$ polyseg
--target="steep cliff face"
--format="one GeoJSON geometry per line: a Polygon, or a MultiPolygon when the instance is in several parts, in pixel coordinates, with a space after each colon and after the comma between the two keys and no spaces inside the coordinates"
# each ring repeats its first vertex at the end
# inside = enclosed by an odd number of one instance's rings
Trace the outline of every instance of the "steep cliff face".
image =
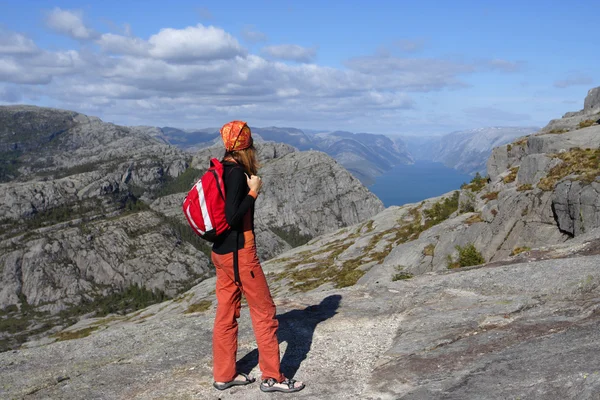
{"type": "MultiPolygon", "coordinates": [[[[159,130],[151,127],[125,127],[104,123],[96,118],[66,111],[24,106],[0,108],[3,160],[1,168],[5,182],[0,184],[0,309],[9,310],[9,316],[23,326],[22,332],[35,330],[42,324],[67,324],[67,318],[55,318],[56,313],[74,315],[96,311],[107,297],[144,289],[140,296],[172,296],[213,275],[209,260],[210,246],[192,233],[181,211],[181,204],[187,191],[206,168],[211,157],[222,157],[222,145],[206,149],[194,156],[169,145],[155,137],[159,130]],[[20,314],[25,309],[34,309],[26,318],[20,314]]],[[[303,243],[316,236],[369,218],[383,209],[381,202],[329,156],[315,152],[298,152],[289,145],[265,142],[259,145],[259,157],[265,165],[260,174],[264,177],[265,187],[257,203],[257,240],[261,258],[265,260],[303,243]]]]}

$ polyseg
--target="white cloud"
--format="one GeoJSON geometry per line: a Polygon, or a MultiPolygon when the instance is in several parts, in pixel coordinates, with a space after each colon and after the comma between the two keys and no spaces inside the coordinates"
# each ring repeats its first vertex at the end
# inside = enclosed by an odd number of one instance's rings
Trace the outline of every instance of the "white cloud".
{"type": "Polygon", "coordinates": [[[195,127],[209,126],[226,119],[247,119],[259,126],[263,120],[266,124],[285,123],[305,127],[312,125],[350,127],[361,130],[376,123],[395,126],[408,110],[417,107],[411,93],[465,87],[463,77],[484,68],[481,63],[434,58],[400,58],[385,54],[351,59],[346,62],[346,68],[334,68],[315,64],[316,49],[292,45],[267,46],[261,51],[268,56],[249,54],[232,35],[218,27],[198,25],[180,29],[164,28],[147,39],[133,36],[128,28],[124,34],[110,33],[95,33],[84,26],[81,14],[66,13],[71,16],[70,24],[64,23],[62,32],[83,40],[84,36],[91,40],[77,49],[62,51],[47,51],[39,49],[26,37],[15,36],[18,50],[0,58],[1,101],[12,101],[21,96],[20,101],[35,102],[34,96],[43,97],[46,104],[99,116],[122,124],[147,124],[195,127]]]}
{"type": "Polygon", "coordinates": [[[19,55],[34,54],[39,52],[39,49],[32,40],[21,34],[0,30],[0,54],[10,54],[19,55]]]}
{"type": "Polygon", "coordinates": [[[64,10],[57,7],[48,13],[46,19],[46,23],[48,27],[57,32],[71,37],[78,40],[89,40],[97,37],[97,33],[84,25],[82,13],[80,11],[64,10]]]}
{"type": "Polygon", "coordinates": [[[579,72],[571,72],[565,79],[554,81],[554,87],[559,88],[566,88],[572,86],[587,85],[591,85],[593,82],[593,78],[586,74],[579,72]]]}
{"type": "Polygon", "coordinates": [[[148,56],[149,54],[150,45],[145,41],[139,38],[128,36],[124,36],[111,33],[107,33],[101,35],[97,42],[103,50],[110,53],[143,56],[148,56]]]}
{"type": "Polygon", "coordinates": [[[50,74],[30,69],[24,69],[14,58],[0,58],[0,82],[5,82],[25,84],[49,84],[52,78],[50,74]]]}
{"type": "Polygon", "coordinates": [[[466,87],[466,83],[458,78],[462,75],[475,72],[477,68],[472,64],[441,59],[421,58],[401,58],[383,54],[379,55],[353,58],[345,63],[348,68],[366,75],[376,80],[381,87],[387,86],[398,90],[420,91],[424,92],[449,88],[466,87]]]}
{"type": "Polygon", "coordinates": [[[316,48],[308,48],[292,44],[284,44],[278,45],[267,46],[262,49],[262,53],[267,56],[278,59],[298,62],[309,63],[315,60],[316,54],[316,48]]]}
{"type": "Polygon", "coordinates": [[[149,52],[151,56],[158,58],[175,62],[182,62],[198,60],[230,59],[236,56],[243,55],[245,51],[234,37],[223,30],[212,26],[206,27],[200,24],[194,27],[188,27],[184,29],[178,29],[166,28],[149,38],[148,42],[152,46],[149,52]]]}
{"type": "Polygon", "coordinates": [[[484,65],[493,70],[498,70],[504,72],[515,72],[521,69],[523,64],[522,62],[516,62],[500,59],[494,59],[484,62],[484,65]]]}
{"type": "Polygon", "coordinates": [[[41,52],[34,55],[16,55],[0,58],[0,82],[41,85],[49,84],[55,76],[63,76],[81,72],[84,62],[80,57],[79,53],[73,50],[58,52],[41,52]]]}

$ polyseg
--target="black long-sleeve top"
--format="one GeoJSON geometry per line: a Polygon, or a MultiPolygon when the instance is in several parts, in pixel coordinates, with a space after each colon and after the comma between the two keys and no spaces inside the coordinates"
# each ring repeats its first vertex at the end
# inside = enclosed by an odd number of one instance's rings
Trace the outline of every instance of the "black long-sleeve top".
{"type": "Polygon", "coordinates": [[[251,229],[254,230],[254,208],[255,198],[249,194],[250,188],[248,187],[247,180],[243,167],[233,162],[225,161],[223,163],[224,168],[223,179],[225,188],[226,204],[225,209],[226,219],[231,228],[231,230],[223,234],[213,245],[213,251],[217,254],[227,254],[243,248],[244,244],[243,223],[245,215],[249,212],[251,213],[251,229]]]}

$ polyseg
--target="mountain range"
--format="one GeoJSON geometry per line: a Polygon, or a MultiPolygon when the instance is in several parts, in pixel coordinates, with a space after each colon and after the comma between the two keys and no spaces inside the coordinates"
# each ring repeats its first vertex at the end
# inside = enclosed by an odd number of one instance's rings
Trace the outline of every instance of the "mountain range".
{"type": "MultiPolygon", "coordinates": [[[[333,132],[318,132],[312,131],[308,133],[296,128],[267,127],[263,128],[251,127],[254,136],[257,141],[270,141],[288,144],[300,150],[316,150],[324,152],[333,157],[362,182],[367,185],[373,183],[374,179],[395,165],[412,163],[413,161],[402,142],[398,140],[394,141],[383,135],[337,131],[333,132]]],[[[196,151],[202,148],[217,144],[220,140],[219,130],[215,128],[210,128],[199,130],[182,130],[170,127],[160,128],[147,127],[148,132],[168,143],[187,151],[196,151]]]]}
{"type": "Polygon", "coordinates": [[[482,176],[487,174],[486,161],[494,148],[511,142],[518,138],[527,136],[539,130],[539,127],[487,127],[461,131],[456,131],[442,136],[402,136],[398,139],[405,145],[409,153],[416,160],[422,160],[440,162],[449,167],[471,175],[479,172],[482,176]]]}
{"type": "MultiPolygon", "coordinates": [[[[0,111],[0,200],[0,305],[3,329],[0,334],[2,349],[13,347],[34,334],[46,334],[71,323],[85,314],[104,308],[106,312],[130,309],[133,304],[120,298],[127,292],[142,301],[173,296],[215,274],[210,265],[208,244],[195,236],[187,225],[180,207],[185,194],[208,166],[210,156],[222,156],[222,146],[204,149],[194,154],[185,152],[155,137],[156,128],[118,126],[76,112],[28,106],[1,106],[0,111]]],[[[257,241],[260,257],[265,260],[320,235],[358,222],[383,210],[383,204],[355,178],[326,154],[315,151],[300,152],[288,145],[262,141],[258,146],[265,188],[257,203],[257,241]]]]}
{"type": "MultiPolygon", "coordinates": [[[[333,157],[364,184],[370,186],[377,177],[390,170],[397,165],[412,164],[416,159],[442,163],[446,166],[471,175],[478,173],[486,175],[486,162],[493,148],[510,142],[540,129],[535,127],[491,127],[452,132],[442,136],[411,136],[356,133],[341,131],[326,132],[318,131],[305,131],[295,128],[285,128],[275,127],[259,128],[251,127],[258,141],[264,140],[289,144],[300,150],[320,150],[333,157]]],[[[197,130],[183,130],[171,127],[157,128],[146,127],[147,131],[156,137],[183,150],[194,151],[218,143],[220,137],[218,128],[209,128],[197,130]]]]}

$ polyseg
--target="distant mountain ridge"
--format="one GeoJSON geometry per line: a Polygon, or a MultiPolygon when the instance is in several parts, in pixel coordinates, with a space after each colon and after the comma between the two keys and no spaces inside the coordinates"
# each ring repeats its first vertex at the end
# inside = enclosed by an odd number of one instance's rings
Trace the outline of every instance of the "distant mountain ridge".
{"type": "MultiPolygon", "coordinates": [[[[414,136],[401,136],[341,131],[305,130],[291,127],[271,127],[262,128],[251,127],[257,141],[264,140],[285,143],[302,150],[320,150],[332,156],[364,184],[371,185],[377,177],[398,165],[412,164],[416,160],[440,162],[448,167],[473,175],[477,172],[486,174],[486,162],[493,148],[538,131],[540,127],[485,127],[453,132],[439,136],[428,135],[414,136]]],[[[211,145],[219,141],[219,133],[217,128],[212,128],[185,130],[170,127],[158,128],[154,134],[166,142],[185,150],[197,150],[211,145]]]]}
{"type": "Polygon", "coordinates": [[[453,132],[440,136],[428,136],[420,137],[400,136],[401,141],[406,144],[409,152],[417,159],[437,162],[441,162],[449,168],[453,168],[468,174],[474,174],[478,172],[485,176],[486,172],[486,163],[491,153],[493,148],[509,143],[518,138],[526,136],[538,131],[539,127],[484,127],[467,130],[453,132]]]}
{"type": "MultiPolygon", "coordinates": [[[[375,178],[398,164],[410,164],[414,161],[401,141],[392,141],[389,137],[380,134],[358,133],[339,131],[330,132],[314,131],[308,133],[298,128],[268,127],[261,128],[251,127],[253,134],[257,141],[270,141],[288,144],[300,150],[318,150],[326,153],[334,158],[364,184],[368,185],[374,182],[375,178]]],[[[210,146],[220,140],[218,129],[211,128],[194,130],[184,130],[175,128],[165,127],[154,130],[152,134],[183,150],[194,151],[210,146]]]]}

